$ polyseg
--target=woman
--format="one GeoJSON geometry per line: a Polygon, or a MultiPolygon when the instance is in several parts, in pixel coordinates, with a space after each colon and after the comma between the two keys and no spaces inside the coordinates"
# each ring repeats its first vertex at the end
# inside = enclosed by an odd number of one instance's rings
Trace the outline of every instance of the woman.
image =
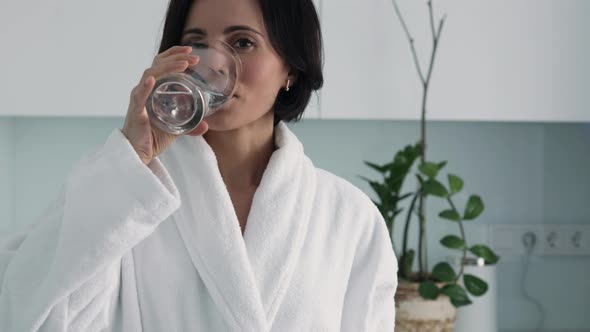
{"type": "Polygon", "coordinates": [[[299,141],[283,122],[299,119],[313,91],[321,88],[321,36],[318,19],[311,0],[172,0],[169,6],[160,51],[131,94],[131,100],[123,128],[114,130],[100,150],[79,162],[68,177],[58,200],[46,211],[32,230],[3,239],[0,263],[0,331],[393,331],[397,265],[382,217],[366,195],[342,179],[313,166],[299,141]],[[167,73],[180,72],[200,60],[190,55],[190,46],[216,39],[225,41],[238,51],[243,67],[234,99],[189,134],[177,138],[151,127],[144,105],[156,79],[167,73]]]}

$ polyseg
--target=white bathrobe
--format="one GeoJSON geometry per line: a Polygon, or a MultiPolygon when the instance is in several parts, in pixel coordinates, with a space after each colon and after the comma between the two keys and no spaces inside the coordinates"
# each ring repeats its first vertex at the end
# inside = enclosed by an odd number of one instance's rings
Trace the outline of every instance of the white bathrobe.
{"type": "Polygon", "coordinates": [[[78,162],[69,175],[58,198],[28,230],[0,237],[0,331],[155,331],[393,331],[395,315],[394,294],[397,284],[397,264],[383,219],[369,197],[345,181],[312,165],[295,135],[281,122],[276,127],[275,142],[278,148],[273,154],[255,194],[243,236],[228,192],[221,177],[214,152],[202,137],[183,136],[148,166],[144,166],[125,137],[116,128],[99,150],[78,162]]]}

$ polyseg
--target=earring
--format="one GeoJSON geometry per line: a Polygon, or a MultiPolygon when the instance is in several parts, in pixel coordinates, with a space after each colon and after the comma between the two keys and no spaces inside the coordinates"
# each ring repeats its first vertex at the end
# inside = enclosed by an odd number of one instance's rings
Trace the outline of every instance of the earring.
{"type": "Polygon", "coordinates": [[[285,90],[286,91],[288,92],[290,89],[290,78],[289,80],[288,78],[287,83],[285,90]]]}

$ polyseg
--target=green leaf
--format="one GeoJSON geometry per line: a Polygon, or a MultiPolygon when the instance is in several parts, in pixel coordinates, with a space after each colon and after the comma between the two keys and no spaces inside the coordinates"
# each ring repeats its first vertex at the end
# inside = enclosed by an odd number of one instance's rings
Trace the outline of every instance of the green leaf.
{"type": "Polygon", "coordinates": [[[441,218],[453,221],[460,221],[461,219],[459,214],[454,210],[444,210],[446,211],[442,211],[439,215],[441,218]]]}
{"type": "Polygon", "coordinates": [[[367,161],[363,162],[368,166],[380,173],[385,173],[388,169],[387,165],[381,166],[367,161]]]}
{"type": "Polygon", "coordinates": [[[442,239],[441,239],[440,243],[444,246],[451,249],[464,249],[466,245],[465,244],[464,240],[458,237],[453,235],[448,235],[450,236],[446,236],[442,239]]]}
{"type": "Polygon", "coordinates": [[[384,185],[378,182],[363,176],[359,176],[357,177],[368,183],[375,192],[381,196],[380,190],[385,187],[384,186],[384,185]]]}
{"type": "Polygon", "coordinates": [[[412,191],[411,193],[407,193],[403,195],[398,198],[398,201],[401,201],[415,194],[412,191]]]}
{"type": "Polygon", "coordinates": [[[475,255],[479,257],[483,258],[486,264],[494,264],[498,262],[499,258],[489,247],[482,245],[474,245],[468,250],[471,252],[475,255]]]}
{"type": "Polygon", "coordinates": [[[414,258],[415,252],[413,249],[409,249],[406,255],[402,255],[400,258],[400,271],[403,278],[409,280],[411,276],[412,267],[414,258]]]}
{"type": "Polygon", "coordinates": [[[413,153],[417,156],[416,157],[420,156],[422,151],[423,147],[422,141],[418,141],[414,146],[408,146],[408,148],[412,149],[413,153]]]}
{"type": "Polygon", "coordinates": [[[479,278],[473,275],[469,274],[464,274],[463,278],[465,286],[468,292],[475,296],[480,296],[486,293],[488,289],[488,285],[486,282],[479,278]]]}
{"type": "Polygon", "coordinates": [[[471,304],[472,303],[464,289],[460,286],[456,284],[445,285],[441,290],[441,293],[449,297],[453,306],[458,307],[471,304]]]}
{"type": "Polygon", "coordinates": [[[358,177],[359,178],[367,182],[373,181],[372,180],[364,176],[357,175],[358,177]]]}
{"type": "Polygon", "coordinates": [[[404,149],[400,150],[396,153],[392,162],[385,165],[390,174],[388,177],[388,182],[391,182],[392,186],[394,183],[396,188],[400,188],[403,181],[406,177],[415,161],[419,156],[421,151],[416,149],[414,146],[408,145],[404,149]]]}
{"type": "Polygon", "coordinates": [[[433,268],[433,270],[432,275],[437,279],[441,281],[448,282],[452,282],[456,279],[456,274],[452,267],[447,263],[443,262],[442,262],[438,264],[433,268]]]}
{"type": "Polygon", "coordinates": [[[403,210],[403,208],[398,208],[393,214],[392,218],[394,218],[398,216],[403,210]]]}
{"type": "Polygon", "coordinates": [[[476,218],[481,215],[481,214],[484,210],[484,206],[483,202],[480,197],[476,195],[472,195],[471,197],[470,195],[465,211],[463,220],[472,220],[476,218]]]}
{"type": "Polygon", "coordinates": [[[439,197],[446,198],[449,194],[446,188],[439,182],[433,179],[428,179],[430,180],[425,181],[423,185],[423,190],[428,194],[439,197]]]}
{"type": "Polygon", "coordinates": [[[420,172],[426,175],[427,177],[432,178],[436,178],[437,174],[438,174],[439,168],[438,164],[433,163],[429,162],[425,162],[425,163],[420,164],[418,168],[420,172]]]}
{"type": "Polygon", "coordinates": [[[430,300],[436,300],[440,292],[438,288],[433,281],[427,281],[425,282],[420,283],[418,291],[422,298],[430,300]]]}
{"type": "Polygon", "coordinates": [[[448,174],[449,187],[452,195],[461,191],[464,185],[464,182],[461,178],[457,176],[452,174],[448,174]]]}
{"type": "Polygon", "coordinates": [[[420,184],[423,185],[425,181],[423,177],[419,174],[415,174],[420,184]]]}
{"type": "Polygon", "coordinates": [[[369,180],[368,182],[371,187],[381,200],[383,200],[384,196],[385,196],[386,188],[384,185],[376,181],[373,181],[369,180]]]}

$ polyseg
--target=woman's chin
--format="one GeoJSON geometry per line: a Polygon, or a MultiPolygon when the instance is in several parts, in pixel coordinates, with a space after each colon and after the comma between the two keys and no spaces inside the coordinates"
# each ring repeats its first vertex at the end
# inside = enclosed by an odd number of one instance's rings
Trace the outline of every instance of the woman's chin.
{"type": "Polygon", "coordinates": [[[229,103],[213,114],[205,118],[208,125],[209,130],[218,131],[228,131],[238,129],[259,121],[268,121],[272,124],[272,112],[270,111],[265,114],[261,114],[249,113],[242,109],[239,111],[229,103]],[[267,116],[271,116],[268,119],[267,116]]]}
{"type": "Polygon", "coordinates": [[[239,127],[239,122],[235,114],[232,115],[231,109],[221,109],[216,112],[205,119],[209,126],[209,130],[220,131],[225,131],[234,129],[239,127]]]}

